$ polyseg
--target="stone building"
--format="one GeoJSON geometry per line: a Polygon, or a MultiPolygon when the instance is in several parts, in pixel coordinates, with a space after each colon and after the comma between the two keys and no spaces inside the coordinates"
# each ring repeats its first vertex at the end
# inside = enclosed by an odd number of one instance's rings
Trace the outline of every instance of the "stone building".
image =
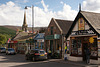
{"type": "Polygon", "coordinates": [[[57,19],[52,18],[49,25],[48,25],[47,29],[45,33],[45,49],[47,53],[49,49],[50,51],[51,49],[52,55],[56,52],[59,52],[60,54],[60,58],[63,58],[64,52],[64,46],[66,45],[66,41],[65,36],[68,32],[72,24],[72,21],[65,20],[57,19]]]}

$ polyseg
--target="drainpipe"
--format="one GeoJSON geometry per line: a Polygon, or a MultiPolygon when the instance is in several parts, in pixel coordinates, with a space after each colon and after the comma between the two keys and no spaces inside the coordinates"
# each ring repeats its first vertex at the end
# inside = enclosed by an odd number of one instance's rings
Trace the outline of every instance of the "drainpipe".
{"type": "Polygon", "coordinates": [[[61,54],[62,60],[64,57],[64,38],[63,33],[61,36],[62,40],[61,51],[62,56],[61,54]]]}
{"type": "Polygon", "coordinates": [[[63,48],[65,47],[63,47],[64,45],[63,41],[64,43],[64,38],[62,37],[64,37],[62,33],[62,30],[61,32],[61,42],[62,40],[61,49],[61,57],[63,60],[64,56],[63,50],[65,50],[63,48]]]}

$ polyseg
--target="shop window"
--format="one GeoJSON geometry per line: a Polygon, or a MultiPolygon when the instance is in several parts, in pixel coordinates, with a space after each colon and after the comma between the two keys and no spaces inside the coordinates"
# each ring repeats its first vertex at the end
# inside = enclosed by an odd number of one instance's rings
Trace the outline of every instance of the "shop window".
{"type": "Polygon", "coordinates": [[[95,56],[95,58],[98,54],[97,47],[97,38],[94,38],[94,43],[90,43],[91,48],[90,46],[91,52],[91,56],[95,56]]]}
{"type": "Polygon", "coordinates": [[[76,39],[72,39],[71,52],[72,55],[77,55],[75,56],[80,55],[81,57],[82,53],[82,45],[81,38],[74,38],[76,39]]]}
{"type": "Polygon", "coordinates": [[[81,39],[79,39],[77,40],[78,50],[78,55],[82,55],[82,46],[81,39]]]}
{"type": "Polygon", "coordinates": [[[71,53],[75,55],[77,55],[77,42],[74,38],[74,40],[72,40],[72,50],[71,48],[72,52],[71,53]]]}

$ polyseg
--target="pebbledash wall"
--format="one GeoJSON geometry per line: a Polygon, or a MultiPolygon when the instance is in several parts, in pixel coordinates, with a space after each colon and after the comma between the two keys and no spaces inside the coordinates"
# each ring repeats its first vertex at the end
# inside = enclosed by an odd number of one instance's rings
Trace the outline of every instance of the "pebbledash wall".
{"type": "Polygon", "coordinates": [[[100,22],[97,21],[99,21],[98,16],[99,14],[100,16],[100,14],[95,13],[91,12],[79,11],[79,12],[74,21],[70,29],[70,30],[66,36],[67,40],[68,42],[69,40],[70,46],[70,51],[68,55],[67,56],[68,60],[75,61],[86,61],[86,57],[84,49],[85,50],[87,46],[89,48],[91,53],[90,58],[90,63],[96,64],[100,64],[100,36],[99,38],[100,34],[99,33],[100,29],[96,29],[98,28],[97,27],[99,28],[100,26],[100,22]]]}

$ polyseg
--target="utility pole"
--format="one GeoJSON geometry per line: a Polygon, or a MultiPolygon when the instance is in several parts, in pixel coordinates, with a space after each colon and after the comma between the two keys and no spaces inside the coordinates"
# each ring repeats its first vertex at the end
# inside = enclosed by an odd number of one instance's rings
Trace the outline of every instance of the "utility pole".
{"type": "Polygon", "coordinates": [[[32,4],[32,32],[34,35],[34,6],[32,4]]]}

